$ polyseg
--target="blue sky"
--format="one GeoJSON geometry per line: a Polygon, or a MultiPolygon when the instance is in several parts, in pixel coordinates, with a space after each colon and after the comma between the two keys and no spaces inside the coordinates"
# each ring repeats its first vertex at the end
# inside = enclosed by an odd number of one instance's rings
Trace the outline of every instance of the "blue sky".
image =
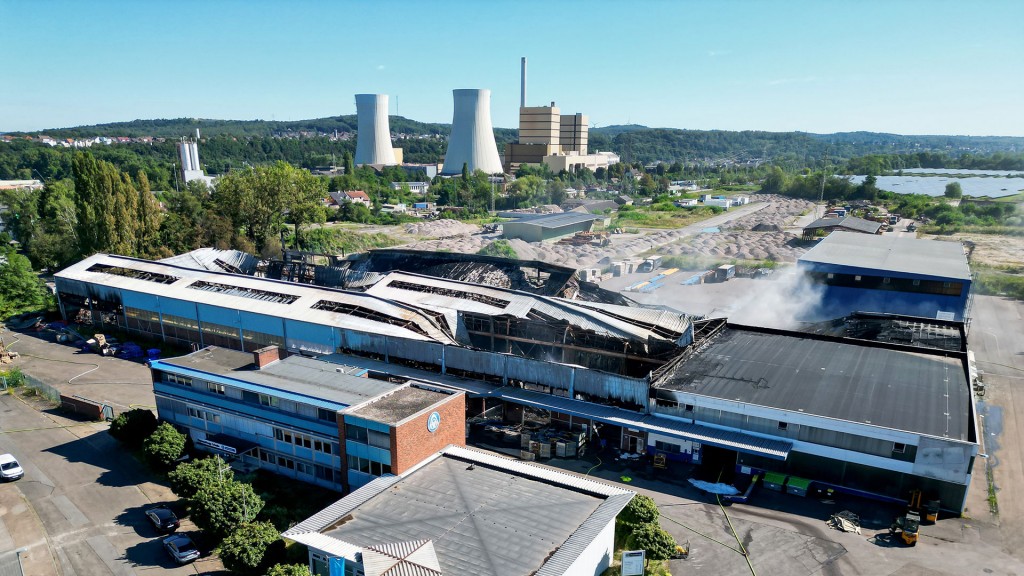
{"type": "Polygon", "coordinates": [[[461,1],[130,1],[0,0],[0,63],[0,131],[31,130],[145,118],[304,119],[355,113],[354,93],[379,92],[392,95],[391,112],[421,121],[451,122],[453,88],[491,88],[494,125],[515,128],[519,95],[519,58],[529,57],[528,104],[557,103],[564,113],[583,112],[598,126],[630,123],[677,128],[827,132],[863,130],[912,134],[1024,135],[1024,1],[861,0],[771,1],[461,1]]]}

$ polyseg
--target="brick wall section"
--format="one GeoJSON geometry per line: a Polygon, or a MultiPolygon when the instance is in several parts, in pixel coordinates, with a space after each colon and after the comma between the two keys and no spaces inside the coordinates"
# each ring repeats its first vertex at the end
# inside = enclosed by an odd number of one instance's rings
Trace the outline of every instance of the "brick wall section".
{"type": "Polygon", "coordinates": [[[450,444],[465,446],[465,428],[466,399],[464,393],[458,393],[424,411],[420,414],[397,427],[392,428],[391,439],[392,473],[401,474],[418,464],[424,459],[450,444]],[[436,410],[441,418],[440,425],[436,431],[432,433],[426,428],[429,417],[436,410]]]}
{"type": "Polygon", "coordinates": [[[254,351],[253,353],[254,363],[258,370],[272,363],[279,361],[283,356],[280,349],[276,346],[267,346],[254,351]]]}

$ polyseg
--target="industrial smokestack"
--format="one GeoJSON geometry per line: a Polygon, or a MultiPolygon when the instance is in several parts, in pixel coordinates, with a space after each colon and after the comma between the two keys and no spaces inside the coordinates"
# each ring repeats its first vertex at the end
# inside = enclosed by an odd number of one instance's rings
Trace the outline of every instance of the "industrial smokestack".
{"type": "Polygon", "coordinates": [[[460,174],[465,163],[470,171],[481,170],[489,174],[503,173],[501,161],[498,153],[493,131],[490,112],[490,89],[454,89],[453,93],[454,97],[454,111],[451,132],[442,172],[445,175],[460,174]]]}
{"type": "Polygon", "coordinates": [[[527,79],[527,58],[522,56],[521,61],[521,101],[520,108],[526,107],[527,79]]]}
{"type": "Polygon", "coordinates": [[[390,136],[388,112],[388,96],[384,94],[355,94],[358,119],[358,128],[356,152],[354,160],[356,164],[372,164],[393,165],[397,164],[390,136]]]}
{"type": "Polygon", "coordinates": [[[197,171],[201,170],[199,161],[198,148],[198,142],[193,142],[191,143],[187,143],[190,149],[191,165],[191,169],[197,171]]]}

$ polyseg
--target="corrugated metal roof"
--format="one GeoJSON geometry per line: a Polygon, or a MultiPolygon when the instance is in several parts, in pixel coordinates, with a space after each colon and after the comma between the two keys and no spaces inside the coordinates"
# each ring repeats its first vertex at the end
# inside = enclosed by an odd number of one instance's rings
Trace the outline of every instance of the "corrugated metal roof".
{"type": "Polygon", "coordinates": [[[391,543],[369,546],[362,552],[363,567],[365,576],[441,576],[441,572],[432,541],[420,539],[415,541],[391,543]]]}
{"type": "Polygon", "coordinates": [[[649,329],[649,325],[657,325],[669,331],[683,333],[691,322],[687,316],[666,312],[608,304],[595,305],[572,300],[535,295],[508,289],[497,288],[401,272],[392,272],[366,292],[384,298],[393,299],[439,311],[451,310],[472,312],[489,315],[509,315],[524,319],[533,310],[584,329],[623,338],[646,339],[667,339],[649,329]],[[433,293],[401,288],[403,284],[434,288],[448,293],[433,293]],[[459,296],[460,291],[467,296],[459,296]]]}
{"type": "Polygon", "coordinates": [[[234,272],[233,268],[244,274],[252,274],[258,264],[258,259],[253,255],[237,250],[221,250],[209,247],[196,249],[186,253],[158,260],[158,262],[181,267],[202,270],[221,272],[234,272]]]}
{"type": "Polygon", "coordinates": [[[824,264],[871,270],[898,272],[930,277],[965,280],[972,279],[964,247],[958,242],[919,239],[892,235],[876,236],[835,231],[798,259],[801,264],[824,264]]]}
{"type": "Polygon", "coordinates": [[[634,492],[594,480],[472,448],[451,446],[399,477],[379,478],[282,534],[287,538],[328,553],[353,558],[360,550],[367,573],[434,576],[418,568],[434,569],[419,542],[431,541],[437,568],[447,574],[517,576],[539,570],[538,574],[563,574],[634,496],[634,492]],[[367,555],[367,550],[378,550],[383,556],[367,555]],[[414,562],[394,562],[394,558],[405,558],[414,562]]]}
{"type": "Polygon", "coordinates": [[[883,224],[880,223],[852,216],[846,216],[837,218],[821,218],[811,223],[804,227],[805,230],[810,230],[823,228],[840,227],[870,234],[876,234],[883,224]]]}
{"type": "Polygon", "coordinates": [[[564,213],[545,214],[539,215],[527,214],[523,214],[520,219],[509,223],[514,224],[532,225],[544,228],[555,228],[572,225],[583,222],[598,220],[603,219],[604,215],[598,215],[576,212],[562,212],[564,213]]]}
{"type": "Polygon", "coordinates": [[[403,304],[399,301],[388,301],[369,294],[326,288],[234,274],[204,271],[114,255],[96,254],[55,274],[59,288],[61,280],[71,280],[170,298],[319,324],[418,340],[432,340],[454,345],[454,340],[421,311],[403,304]],[[261,291],[275,292],[299,298],[290,304],[251,299],[241,296],[187,288],[196,281],[205,281],[261,291]],[[312,308],[321,299],[357,307],[388,318],[414,323],[423,333],[383,321],[347,314],[312,308]],[[173,276],[179,279],[170,284],[163,284],[125,276],[89,270],[95,263],[173,276]]]}

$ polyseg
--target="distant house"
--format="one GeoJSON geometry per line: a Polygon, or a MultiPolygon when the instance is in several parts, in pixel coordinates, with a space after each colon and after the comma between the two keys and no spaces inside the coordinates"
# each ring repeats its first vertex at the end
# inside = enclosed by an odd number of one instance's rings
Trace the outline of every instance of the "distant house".
{"type": "Polygon", "coordinates": [[[370,198],[364,191],[358,190],[350,191],[343,192],[343,201],[359,203],[369,207],[373,204],[370,198]]]}
{"type": "Polygon", "coordinates": [[[390,187],[394,190],[401,190],[403,185],[407,185],[412,193],[420,195],[425,195],[428,193],[430,186],[430,182],[392,182],[390,187]]]}
{"type": "Polygon", "coordinates": [[[621,195],[616,197],[614,201],[619,205],[634,205],[634,199],[626,195],[621,195]]]}
{"type": "Polygon", "coordinates": [[[396,204],[383,204],[381,208],[381,213],[398,214],[403,214],[407,212],[407,208],[406,204],[402,203],[396,204]]]}

